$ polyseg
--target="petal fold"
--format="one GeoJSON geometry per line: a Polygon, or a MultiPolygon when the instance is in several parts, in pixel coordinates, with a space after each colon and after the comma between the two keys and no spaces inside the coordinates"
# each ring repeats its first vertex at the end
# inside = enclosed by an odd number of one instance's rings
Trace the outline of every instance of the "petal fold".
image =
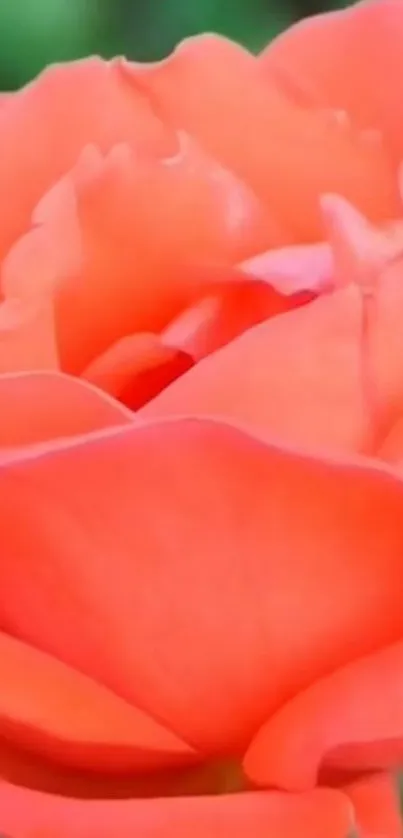
{"type": "Polygon", "coordinates": [[[245,763],[248,775],[260,784],[301,791],[314,786],[320,770],[337,769],[360,772],[397,768],[403,759],[403,714],[401,698],[403,686],[403,642],[394,645],[357,660],[315,684],[292,700],[270,719],[257,735],[247,753],[245,763]]]}
{"type": "MultiPolygon", "coordinates": [[[[115,146],[105,157],[94,149],[85,149],[77,164],[42,200],[33,217],[41,232],[41,263],[52,264],[56,319],[56,331],[62,369],[78,374],[123,336],[144,331],[160,331],[178,312],[208,291],[209,265],[230,265],[267,245],[266,211],[250,190],[198,147],[194,141],[188,139],[173,157],[156,159],[148,155],[134,155],[128,144],[115,146]]],[[[14,283],[31,280],[35,289],[36,265],[28,253],[20,253],[23,244],[16,244],[14,283]]]]}
{"type": "Polygon", "coordinates": [[[192,357],[185,351],[174,346],[170,346],[157,335],[150,333],[136,333],[118,341],[104,353],[96,358],[83,372],[83,378],[110,394],[132,409],[137,409],[156,395],[169,384],[193,365],[192,357]]]}
{"type": "Polygon", "coordinates": [[[369,775],[359,778],[347,785],[343,789],[353,803],[357,825],[357,830],[360,838],[375,838],[375,836],[384,836],[388,838],[401,838],[403,829],[400,802],[396,778],[386,773],[369,775]]]}
{"type": "MultiPolygon", "coordinates": [[[[202,362],[145,406],[144,416],[164,416],[191,413],[221,416],[245,423],[261,434],[268,434],[288,444],[339,452],[357,452],[377,454],[399,420],[403,409],[403,370],[401,330],[403,311],[403,267],[401,230],[377,231],[343,199],[329,196],[327,208],[331,230],[335,290],[310,301],[299,294],[287,299],[307,303],[254,327],[202,362]]],[[[269,261],[281,260],[280,253],[274,251],[269,261]]],[[[276,287],[276,278],[269,273],[268,281],[276,287]]],[[[282,277],[280,284],[289,282],[282,277]]]]}
{"type": "Polygon", "coordinates": [[[186,413],[221,416],[245,424],[259,434],[264,434],[289,444],[327,450],[357,451],[368,446],[370,422],[361,387],[361,334],[362,304],[359,291],[353,286],[330,295],[325,295],[302,307],[266,321],[256,326],[198,364],[143,408],[144,417],[178,415],[186,413]]]}
{"type": "Polygon", "coordinates": [[[202,298],[192,306],[179,314],[163,331],[163,341],[173,347],[180,348],[197,361],[225,345],[256,324],[303,304],[307,301],[307,296],[302,293],[288,294],[278,292],[269,281],[255,280],[253,273],[249,276],[244,272],[230,269],[226,281],[216,288],[212,285],[210,295],[202,298]]]}

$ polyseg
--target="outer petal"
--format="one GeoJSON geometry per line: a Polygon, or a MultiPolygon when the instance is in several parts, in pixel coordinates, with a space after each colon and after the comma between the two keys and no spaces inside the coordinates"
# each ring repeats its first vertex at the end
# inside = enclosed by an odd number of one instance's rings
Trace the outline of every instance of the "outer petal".
{"type": "Polygon", "coordinates": [[[344,796],[337,792],[322,790],[303,796],[261,793],[199,798],[147,801],[85,802],[47,796],[0,784],[0,828],[5,832],[23,838],[36,838],[39,834],[51,838],[121,838],[131,838],[134,834],[140,838],[199,838],[260,838],[267,835],[286,838],[347,838],[352,824],[351,810],[344,796]]]}
{"type": "Polygon", "coordinates": [[[400,0],[361,0],[347,10],[310,18],[293,27],[274,41],[261,56],[260,63],[270,86],[275,78],[306,92],[313,105],[345,109],[355,125],[362,128],[379,129],[384,135],[387,147],[396,162],[400,162],[403,151],[403,105],[395,78],[400,78],[402,65],[401,46],[403,34],[403,12],[400,0]]]}
{"type": "Polygon", "coordinates": [[[0,110],[0,190],[4,198],[0,218],[0,251],[1,257],[28,225],[31,211],[45,190],[74,164],[83,147],[92,141],[105,153],[117,142],[126,141],[134,148],[154,153],[170,153],[175,147],[173,133],[163,125],[145,96],[127,83],[118,62],[106,62],[96,57],[74,63],[56,66],[47,70],[35,81],[5,101],[7,105],[0,110]]]}
{"type": "Polygon", "coordinates": [[[322,233],[318,209],[318,196],[325,191],[337,191],[349,198],[372,217],[381,218],[397,214],[399,209],[396,179],[377,137],[360,135],[335,113],[305,107],[277,83],[269,84],[262,76],[258,61],[239,47],[221,38],[208,35],[188,40],[167,60],[151,65],[126,64],[127,75],[138,88],[142,88],[170,124],[175,125],[195,136],[206,149],[245,180],[266,203],[279,228],[278,234],[273,230],[271,245],[298,240],[316,241],[322,233]]]}
{"type": "Polygon", "coordinates": [[[123,406],[104,395],[91,386],[62,374],[38,372],[0,376],[0,447],[20,446],[40,442],[46,442],[53,438],[67,437],[131,422],[133,416],[123,406]]]}
{"type": "Polygon", "coordinates": [[[356,780],[343,788],[353,802],[357,824],[358,835],[363,838],[373,838],[377,836],[386,838],[402,838],[402,822],[400,802],[395,778],[386,774],[373,774],[356,780]]]}
{"type": "Polygon", "coordinates": [[[248,775],[261,785],[276,786],[295,791],[305,790],[315,785],[319,769],[334,768],[358,771],[394,768],[401,764],[403,755],[403,711],[401,699],[403,687],[403,642],[354,662],[315,684],[287,704],[269,720],[257,735],[246,756],[245,763],[248,775]]]}
{"type": "Polygon", "coordinates": [[[297,689],[335,667],[400,635],[403,625],[401,581],[403,484],[394,476],[366,463],[348,464],[317,461],[264,444],[231,427],[206,420],[183,420],[114,430],[31,453],[8,458],[0,471],[0,506],[3,552],[7,560],[0,564],[0,619],[6,628],[93,677],[154,716],[206,753],[233,753],[244,746],[269,712],[297,689]]]}
{"type": "MultiPolygon", "coordinates": [[[[229,265],[267,245],[268,239],[265,210],[251,192],[237,178],[199,150],[195,144],[187,139],[176,156],[156,161],[150,157],[134,156],[128,146],[118,146],[105,158],[88,148],[73,171],[55,187],[36,210],[34,220],[42,232],[42,262],[53,265],[53,283],[56,295],[57,334],[63,368],[77,374],[121,337],[139,331],[158,331],[200,292],[200,285],[208,284],[208,276],[195,280],[192,266],[216,262],[229,265]]],[[[29,253],[17,259],[22,244],[17,244],[14,254],[14,284],[34,278],[35,266],[29,253]]]]}
{"type": "MultiPolygon", "coordinates": [[[[192,749],[142,711],[126,703],[105,688],[53,658],[2,633],[0,637],[0,668],[1,686],[0,709],[0,729],[3,740],[22,746],[26,749],[77,767],[90,767],[96,771],[110,771],[154,767],[160,763],[185,761],[195,757],[192,749]]],[[[0,761],[1,774],[6,770],[2,753],[0,761]]]]}

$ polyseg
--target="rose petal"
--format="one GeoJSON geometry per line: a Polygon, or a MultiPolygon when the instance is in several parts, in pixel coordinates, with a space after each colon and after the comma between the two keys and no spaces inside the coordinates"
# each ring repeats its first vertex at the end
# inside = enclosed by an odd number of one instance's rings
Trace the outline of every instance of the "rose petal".
{"type": "Polygon", "coordinates": [[[34,372],[0,376],[0,402],[2,406],[0,414],[0,447],[21,446],[62,437],[68,437],[118,425],[124,425],[131,422],[133,415],[118,403],[104,395],[90,385],[59,373],[34,372]]]}
{"type": "Polygon", "coordinates": [[[245,747],[254,731],[285,698],[324,673],[399,636],[403,628],[401,580],[403,485],[398,478],[368,463],[333,463],[306,458],[262,443],[229,426],[207,420],[181,420],[152,425],[138,425],[48,446],[26,459],[22,451],[7,459],[0,470],[2,549],[7,560],[0,564],[0,618],[5,628],[91,676],[145,710],[205,753],[233,753],[245,747]]]}
{"type": "Polygon", "coordinates": [[[142,413],[145,417],[176,415],[186,413],[223,416],[246,423],[258,432],[272,435],[287,442],[318,448],[357,451],[369,444],[370,419],[363,397],[361,382],[361,353],[360,349],[362,308],[359,291],[352,287],[331,295],[324,296],[302,307],[260,324],[198,364],[143,408],[142,413]]]}
{"type": "Polygon", "coordinates": [[[220,290],[211,289],[211,296],[205,297],[179,315],[163,332],[163,341],[175,347],[179,347],[192,356],[195,360],[199,360],[214,351],[225,345],[254,325],[293,308],[306,302],[306,296],[297,293],[287,296],[276,291],[269,283],[252,280],[240,272],[238,278],[234,275],[234,281],[224,284],[220,290]]]}
{"type": "Polygon", "coordinates": [[[374,774],[360,778],[351,783],[343,789],[352,801],[356,817],[358,834],[363,838],[372,838],[384,836],[384,838],[402,838],[402,823],[399,797],[395,778],[386,774],[374,774]]]}
{"type": "Polygon", "coordinates": [[[351,810],[345,797],[337,791],[319,790],[310,795],[294,796],[275,793],[250,794],[151,801],[103,801],[85,802],[48,796],[2,784],[0,788],[0,827],[3,832],[23,838],[31,838],[40,833],[50,838],[115,838],[131,838],[135,834],[142,838],[212,838],[242,838],[250,836],[272,835],[281,838],[347,838],[352,823],[351,810]]]}
{"type": "Polygon", "coordinates": [[[272,249],[265,253],[260,254],[245,262],[239,267],[256,278],[267,282],[281,294],[290,295],[301,292],[311,291],[316,293],[333,288],[334,263],[333,256],[330,246],[326,242],[310,245],[291,246],[287,248],[272,249]]]}
{"type": "Polygon", "coordinates": [[[5,740],[22,745],[29,751],[52,757],[58,761],[76,766],[89,767],[97,771],[120,771],[137,768],[148,768],[166,762],[185,761],[195,757],[192,749],[153,719],[139,709],[126,703],[105,688],[55,659],[0,632],[0,672],[1,684],[0,709],[0,731],[5,740]]]}
{"type": "MultiPolygon", "coordinates": [[[[218,262],[225,265],[237,261],[267,243],[265,212],[253,194],[232,175],[199,150],[193,142],[188,141],[174,158],[156,160],[150,157],[134,156],[128,146],[118,146],[105,158],[87,149],[74,169],[53,189],[37,209],[34,217],[42,233],[40,262],[53,268],[53,286],[56,297],[57,335],[62,367],[66,371],[79,373],[100,354],[123,336],[139,331],[158,331],[198,295],[202,276],[201,270],[197,282],[190,266],[218,262]]],[[[35,284],[38,256],[33,264],[30,252],[19,253],[23,244],[17,243],[14,254],[13,284],[35,284]]],[[[203,281],[208,287],[208,270],[203,281]]]]}
{"type": "Polygon", "coordinates": [[[187,413],[215,414],[247,422],[262,433],[269,433],[291,443],[344,451],[378,452],[403,411],[403,362],[401,325],[403,313],[403,261],[400,242],[390,233],[376,231],[340,198],[327,196],[326,202],[329,224],[331,221],[335,270],[334,281],[340,289],[293,311],[259,325],[198,365],[144,407],[144,416],[187,413]]]}
{"type": "MultiPolygon", "coordinates": [[[[190,252],[195,246],[199,252],[207,244],[213,245],[233,262],[250,255],[269,243],[271,238],[269,211],[264,207],[250,188],[234,173],[205,151],[196,139],[178,130],[179,147],[177,154],[162,161],[162,166],[157,174],[156,183],[149,185],[159,193],[174,189],[171,201],[173,212],[181,211],[183,226],[187,220],[186,236],[182,238],[182,247],[190,252]],[[191,217],[186,218],[184,210],[187,206],[194,219],[193,227],[191,217]]],[[[167,231],[172,235],[174,223],[164,208],[159,208],[163,213],[167,231]]],[[[154,207],[158,219],[158,201],[154,207]]]]}
{"type": "MultiPolygon", "coordinates": [[[[372,451],[382,451],[386,438],[393,435],[396,443],[394,428],[399,421],[403,406],[402,378],[403,374],[402,355],[401,321],[403,309],[403,233],[401,223],[386,226],[382,229],[373,228],[364,217],[339,196],[323,196],[322,203],[326,224],[334,255],[335,272],[334,277],[336,285],[342,286],[353,282],[362,292],[362,389],[369,413],[372,417],[373,434],[372,451]]],[[[390,442],[385,444],[390,448],[390,442]]]]}
{"type": "Polygon", "coordinates": [[[263,726],[253,741],[245,758],[245,766],[248,776],[261,785],[275,786],[294,791],[301,791],[314,787],[319,769],[328,767],[358,771],[396,768],[403,758],[403,710],[401,698],[403,690],[403,642],[355,661],[314,684],[287,704],[263,726]]]}
{"type": "Polygon", "coordinates": [[[337,195],[325,195],[320,199],[326,228],[333,255],[334,271],[334,284],[342,285],[354,282],[368,292],[376,292],[380,281],[380,273],[403,256],[403,226],[401,222],[378,228],[373,227],[363,215],[345,199],[337,195]]]}
{"type": "Polygon", "coordinates": [[[184,351],[166,344],[158,336],[151,333],[139,333],[122,338],[88,366],[83,374],[83,378],[110,394],[133,409],[137,409],[157,394],[180,375],[191,367],[193,363],[192,358],[184,351]]]}
{"type": "Polygon", "coordinates": [[[266,203],[277,226],[272,228],[271,245],[278,246],[296,241],[316,241],[322,233],[318,203],[319,194],[328,191],[341,192],[371,217],[382,218],[396,215],[400,208],[396,176],[377,137],[362,135],[330,111],[304,107],[275,81],[271,84],[262,76],[260,64],[253,56],[234,44],[216,36],[207,35],[185,41],[167,60],[149,65],[126,64],[128,79],[149,96],[169,123],[183,129],[196,138],[206,150],[245,180],[266,203]]]}
{"type": "Polygon", "coordinates": [[[37,80],[7,99],[7,106],[0,110],[0,187],[2,195],[7,195],[0,217],[0,253],[3,257],[7,249],[28,225],[32,209],[43,193],[74,164],[84,146],[93,142],[105,153],[116,143],[124,140],[136,149],[158,154],[170,153],[175,146],[173,133],[163,125],[146,97],[132,85],[128,85],[118,62],[106,62],[97,57],[48,68],[37,80]]]}
{"type": "Polygon", "coordinates": [[[396,81],[401,71],[401,45],[403,34],[403,12],[400,0],[368,0],[354,4],[350,9],[310,18],[291,28],[269,45],[259,59],[267,82],[271,85],[274,79],[285,79],[288,84],[311,91],[312,104],[345,110],[356,125],[366,129],[380,129],[384,134],[388,151],[392,154],[396,163],[400,161],[403,151],[403,110],[402,101],[396,81]]]}
{"type": "Polygon", "coordinates": [[[395,464],[400,467],[403,463],[403,417],[399,416],[397,419],[388,430],[381,442],[377,452],[378,456],[387,462],[395,464]]]}
{"type": "Polygon", "coordinates": [[[51,300],[41,297],[37,301],[14,298],[7,299],[0,303],[0,374],[9,372],[25,370],[56,370],[60,367],[55,336],[53,304],[51,300]]]}

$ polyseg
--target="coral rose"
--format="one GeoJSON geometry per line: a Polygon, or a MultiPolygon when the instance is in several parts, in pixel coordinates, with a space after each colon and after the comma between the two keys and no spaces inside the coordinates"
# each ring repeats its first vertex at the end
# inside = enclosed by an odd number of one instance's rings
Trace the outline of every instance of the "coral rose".
{"type": "Polygon", "coordinates": [[[402,835],[393,775],[403,761],[403,337],[403,229],[399,166],[403,151],[403,106],[398,81],[403,70],[403,6],[400,0],[366,0],[348,11],[325,15],[292,28],[257,57],[218,36],[191,39],[162,63],[143,65],[94,59],[51,68],[25,89],[0,100],[0,271],[0,505],[2,561],[0,568],[0,833],[17,838],[245,838],[337,838],[402,835]]]}

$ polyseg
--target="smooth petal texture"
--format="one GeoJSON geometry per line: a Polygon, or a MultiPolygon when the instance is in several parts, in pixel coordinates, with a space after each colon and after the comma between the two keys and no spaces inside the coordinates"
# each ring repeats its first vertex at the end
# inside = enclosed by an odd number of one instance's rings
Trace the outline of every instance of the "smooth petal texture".
{"type": "Polygon", "coordinates": [[[403,257],[403,222],[399,221],[379,228],[373,227],[360,212],[341,196],[335,195],[325,195],[320,199],[327,234],[333,255],[334,286],[341,286],[351,283],[355,283],[368,293],[375,293],[380,282],[380,274],[390,265],[403,257]]]}
{"type": "Polygon", "coordinates": [[[154,767],[167,761],[175,763],[195,758],[192,749],[146,714],[123,701],[105,688],[53,658],[0,632],[0,670],[1,684],[0,711],[0,732],[6,741],[21,745],[26,749],[78,767],[89,767],[96,771],[124,771],[129,769],[154,767]]]}
{"type": "MultiPolygon", "coordinates": [[[[185,207],[194,215],[194,222],[198,221],[199,229],[193,229],[191,217],[187,219],[186,238],[181,244],[185,251],[191,253],[194,246],[201,255],[206,244],[222,252],[232,262],[257,251],[270,241],[275,231],[271,229],[271,214],[247,184],[237,175],[204,149],[193,136],[179,129],[177,133],[178,145],[177,155],[162,160],[162,167],[157,174],[157,184],[149,184],[158,193],[168,191],[170,186],[178,193],[170,197],[174,212],[180,210],[182,223],[186,222],[185,207]]],[[[172,235],[174,227],[173,221],[165,211],[164,218],[168,233],[172,235]]]]}
{"type": "Polygon", "coordinates": [[[334,256],[334,284],[340,287],[353,283],[362,292],[362,331],[361,338],[362,358],[361,371],[363,396],[367,405],[368,414],[372,417],[373,435],[372,450],[381,456],[394,461],[398,456],[399,423],[403,405],[403,388],[401,319],[403,311],[403,233],[401,221],[379,229],[372,227],[364,217],[341,197],[328,195],[321,198],[326,227],[334,256]]]}
{"type": "Polygon", "coordinates": [[[389,463],[399,466],[403,465],[403,417],[399,416],[389,429],[383,438],[378,449],[377,453],[379,457],[389,463]]]}
{"type": "Polygon", "coordinates": [[[244,262],[241,267],[245,272],[268,283],[280,293],[288,296],[302,292],[308,292],[319,293],[333,288],[334,263],[331,249],[329,244],[323,242],[311,245],[296,245],[285,248],[270,250],[244,262]]]}
{"type": "Polygon", "coordinates": [[[27,301],[17,298],[9,298],[0,303],[0,374],[25,370],[57,370],[59,366],[59,360],[55,334],[53,305],[51,300],[41,297],[35,301],[31,300],[27,301]]]}
{"type": "Polygon", "coordinates": [[[139,408],[192,366],[193,361],[190,355],[178,348],[170,346],[163,342],[159,336],[151,333],[138,333],[123,338],[111,347],[102,355],[97,358],[84,371],[83,378],[115,397],[132,409],[139,408]]]}
{"type": "Polygon", "coordinates": [[[119,63],[93,58],[49,68],[36,80],[21,91],[6,99],[6,106],[0,109],[0,187],[2,195],[7,195],[0,217],[0,255],[4,256],[6,251],[17,237],[29,226],[31,212],[43,193],[75,163],[83,148],[89,143],[95,143],[104,154],[115,144],[122,141],[128,142],[133,149],[156,154],[170,154],[175,147],[174,136],[154,112],[148,99],[132,85],[128,85],[119,63]]]}
{"type": "Polygon", "coordinates": [[[84,802],[42,795],[3,784],[0,788],[0,827],[3,832],[23,838],[36,838],[40,835],[49,838],[116,838],[133,838],[134,834],[140,838],[201,838],[259,838],[268,834],[281,838],[347,838],[352,824],[351,810],[345,797],[338,792],[319,790],[310,795],[292,796],[273,793],[251,794],[156,801],[84,802]]]}
{"type": "Polygon", "coordinates": [[[384,150],[378,137],[362,135],[329,109],[316,109],[303,105],[276,81],[271,84],[263,77],[259,63],[253,56],[225,39],[208,35],[187,40],[165,61],[148,65],[126,64],[126,71],[129,79],[148,95],[169,124],[185,130],[193,136],[215,157],[245,180],[265,202],[278,228],[273,227],[271,246],[279,246],[296,241],[314,241],[320,238],[322,231],[318,203],[319,195],[327,191],[340,192],[373,218],[379,219],[396,215],[399,209],[396,175],[386,158],[384,150]]]}
{"type": "Polygon", "coordinates": [[[357,771],[397,768],[403,758],[403,711],[401,698],[403,689],[403,642],[363,657],[315,684],[292,700],[267,722],[254,739],[245,758],[246,773],[262,786],[275,786],[294,791],[306,790],[315,785],[319,771],[329,767],[357,771]]]}
{"type": "Polygon", "coordinates": [[[376,451],[382,447],[384,440],[398,421],[403,410],[403,380],[402,357],[403,341],[401,327],[403,308],[403,257],[380,273],[378,288],[372,302],[368,327],[367,349],[368,353],[368,372],[372,380],[373,398],[378,415],[379,432],[376,451]]]}
{"type": "Polygon", "coordinates": [[[278,292],[267,282],[252,280],[240,271],[236,274],[234,270],[233,281],[228,281],[219,289],[212,288],[210,296],[204,297],[193,306],[181,313],[163,332],[164,342],[180,348],[191,355],[197,361],[225,345],[249,328],[263,321],[300,305],[307,301],[307,295],[300,293],[286,295],[278,292]]]}
{"type": "Polygon", "coordinates": [[[37,456],[8,458],[0,472],[0,504],[5,560],[0,566],[0,618],[5,628],[93,677],[150,714],[205,753],[222,754],[244,748],[254,731],[283,700],[322,674],[400,635],[403,625],[400,582],[403,539],[401,528],[403,486],[398,478],[369,464],[316,461],[263,443],[217,421],[184,419],[100,433],[37,451],[37,456]]]}
{"type": "Polygon", "coordinates": [[[350,235],[353,229],[334,227],[333,235],[335,273],[334,281],[341,289],[257,326],[194,368],[144,408],[146,416],[187,413],[219,415],[247,423],[261,433],[268,433],[293,444],[344,451],[382,452],[384,443],[401,415],[403,408],[403,349],[401,325],[403,313],[403,262],[398,241],[365,229],[365,235],[350,235]]]}
{"type": "Polygon", "coordinates": [[[0,448],[5,449],[16,446],[20,447],[63,437],[68,437],[118,425],[124,425],[132,421],[132,415],[120,404],[105,396],[89,384],[59,373],[34,372],[0,376],[0,448]]]}
{"type": "Polygon", "coordinates": [[[374,774],[356,780],[343,788],[353,803],[357,825],[357,832],[361,838],[401,838],[403,829],[396,778],[386,774],[374,774]]]}
{"type": "MultiPolygon", "coordinates": [[[[80,236],[76,219],[71,210],[71,201],[65,201],[66,209],[60,200],[55,207],[53,202],[44,227],[39,210],[33,218],[34,225],[10,250],[1,265],[0,290],[0,372],[4,373],[25,370],[55,370],[60,368],[58,341],[56,332],[54,299],[56,282],[77,271],[80,255],[80,236]]],[[[97,160],[93,152],[85,151],[81,157],[79,170],[88,169],[92,170],[97,160]]],[[[70,194],[63,194],[63,198],[70,198],[70,194]]]]}
{"type": "Polygon", "coordinates": [[[268,434],[286,442],[320,448],[355,451],[367,445],[370,432],[370,425],[361,385],[361,353],[360,349],[362,305],[359,292],[353,286],[341,292],[324,296],[298,309],[258,325],[197,365],[143,408],[143,416],[166,416],[186,413],[222,416],[246,423],[259,433],[268,434]]]}
{"type": "Polygon", "coordinates": [[[345,110],[355,125],[363,129],[377,129],[384,135],[386,148],[396,163],[400,162],[403,151],[403,134],[402,130],[403,110],[402,102],[396,81],[401,72],[401,46],[403,35],[403,14],[400,0],[362,0],[346,10],[310,18],[291,28],[269,45],[260,58],[260,63],[267,82],[270,86],[274,79],[282,79],[296,88],[306,90],[313,105],[345,110]]]}
{"type": "MultiPolygon", "coordinates": [[[[208,271],[196,281],[192,266],[212,263],[231,264],[267,244],[266,212],[257,199],[238,179],[198,149],[194,142],[186,139],[174,157],[156,160],[149,156],[134,155],[128,145],[118,145],[105,158],[94,149],[86,149],[77,165],[41,202],[33,218],[43,232],[41,261],[53,264],[57,333],[62,368],[77,374],[121,337],[139,331],[158,331],[200,293],[200,283],[208,283],[208,271]]],[[[14,269],[14,283],[32,275],[33,268],[29,251],[25,258],[14,258],[19,270],[14,269]]]]}

